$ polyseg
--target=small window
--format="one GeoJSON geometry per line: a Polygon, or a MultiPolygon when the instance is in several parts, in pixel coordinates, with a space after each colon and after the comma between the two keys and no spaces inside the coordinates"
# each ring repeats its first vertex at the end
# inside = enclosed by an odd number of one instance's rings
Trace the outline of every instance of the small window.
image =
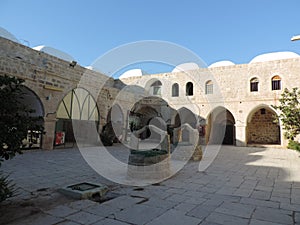
{"type": "Polygon", "coordinates": [[[172,97],[178,97],[179,95],[179,85],[176,83],[172,85],[172,97]]]}
{"type": "Polygon", "coordinates": [[[250,91],[253,92],[257,92],[258,90],[258,86],[259,82],[258,78],[252,78],[250,81],[250,91]]]}
{"type": "Polygon", "coordinates": [[[205,89],[205,94],[213,94],[213,82],[210,80],[206,82],[205,89]]]}
{"type": "Polygon", "coordinates": [[[155,81],[151,86],[151,90],[153,91],[151,91],[153,95],[161,95],[161,89],[162,83],[159,81],[155,81]]]}
{"type": "Polygon", "coordinates": [[[186,96],[193,96],[193,83],[192,82],[188,82],[186,85],[186,96]]]}
{"type": "Polygon", "coordinates": [[[281,90],[281,80],[280,76],[277,75],[273,77],[272,80],[272,90],[281,90]]]}
{"type": "Polygon", "coordinates": [[[262,115],[266,114],[266,110],[267,109],[264,108],[260,109],[261,113],[261,115],[262,115]]]}

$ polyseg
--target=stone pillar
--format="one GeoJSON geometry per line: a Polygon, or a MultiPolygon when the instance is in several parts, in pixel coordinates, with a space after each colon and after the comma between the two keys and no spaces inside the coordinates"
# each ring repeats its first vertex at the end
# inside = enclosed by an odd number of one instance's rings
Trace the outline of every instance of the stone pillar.
{"type": "Polygon", "coordinates": [[[235,125],[235,131],[236,135],[235,133],[236,141],[236,146],[243,147],[245,147],[247,145],[246,142],[246,126],[244,125],[235,125]]]}
{"type": "Polygon", "coordinates": [[[43,135],[42,148],[44,150],[52,150],[53,148],[55,137],[55,132],[56,120],[56,116],[51,114],[52,115],[48,115],[48,117],[44,117],[44,128],[45,134],[43,135]]]}

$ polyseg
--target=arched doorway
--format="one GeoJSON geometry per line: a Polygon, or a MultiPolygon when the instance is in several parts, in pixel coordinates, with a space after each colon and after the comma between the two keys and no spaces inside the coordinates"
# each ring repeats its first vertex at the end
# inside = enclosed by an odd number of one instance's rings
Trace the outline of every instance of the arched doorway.
{"type": "MultiPolygon", "coordinates": [[[[28,108],[33,110],[31,114],[30,112],[30,117],[39,118],[40,118],[38,124],[43,126],[44,108],[42,103],[40,99],[36,94],[36,93],[27,87],[23,86],[19,89],[21,90],[19,99],[18,100],[22,105],[26,105],[28,108]]],[[[28,132],[27,138],[22,142],[22,148],[24,149],[28,149],[41,148],[42,140],[42,133],[40,130],[30,129],[28,132]]],[[[33,128],[35,124],[32,124],[33,128]]]]}
{"type": "MultiPolygon", "coordinates": [[[[165,131],[169,130],[171,123],[172,118],[173,118],[176,111],[171,107],[169,105],[164,99],[154,96],[148,96],[150,97],[145,97],[136,102],[130,111],[129,116],[129,125],[130,131],[137,130],[141,129],[148,125],[153,125],[158,128],[165,131]]],[[[161,141],[161,135],[157,134],[153,132],[151,133],[149,129],[146,129],[140,136],[139,138],[144,139],[149,139],[157,141],[161,141]]]]}
{"type": "MultiPolygon", "coordinates": [[[[149,124],[152,119],[158,117],[159,115],[158,113],[153,107],[149,106],[142,106],[136,110],[131,111],[129,117],[129,126],[131,131],[136,130],[138,130],[149,124]]],[[[149,129],[146,130],[146,131],[141,134],[140,133],[140,138],[143,139],[149,138],[151,134],[149,129]]]]}
{"type": "Polygon", "coordinates": [[[122,140],[123,131],[124,127],[124,117],[123,112],[121,108],[117,103],[110,108],[107,119],[107,123],[106,124],[103,128],[102,132],[104,132],[104,129],[109,129],[109,133],[110,131],[112,138],[113,136],[113,142],[118,142],[122,140]]]}
{"type": "Polygon", "coordinates": [[[267,106],[260,106],[256,108],[249,114],[247,122],[247,144],[280,144],[281,140],[280,139],[280,123],[275,121],[276,116],[276,112],[269,107],[267,106]]]}
{"type": "Polygon", "coordinates": [[[218,144],[231,145],[235,145],[235,120],[231,112],[225,108],[223,107],[218,107],[215,109],[209,114],[208,119],[207,133],[205,134],[207,135],[206,139],[209,144],[218,144]]]}
{"type": "MultiPolygon", "coordinates": [[[[198,120],[198,116],[195,114],[190,110],[185,107],[181,107],[177,112],[176,117],[175,115],[174,127],[177,128],[182,127],[182,125],[187,124],[189,124],[192,128],[196,129],[199,122],[198,120]]],[[[181,141],[184,142],[189,142],[190,140],[190,135],[188,131],[184,129],[181,134],[181,141]]]]}
{"type": "Polygon", "coordinates": [[[80,88],[76,88],[69,92],[63,99],[59,105],[57,111],[57,117],[55,142],[55,146],[63,145],[66,147],[74,146],[75,143],[83,142],[86,144],[95,144],[98,140],[99,111],[95,101],[91,95],[87,90],[80,88]]]}

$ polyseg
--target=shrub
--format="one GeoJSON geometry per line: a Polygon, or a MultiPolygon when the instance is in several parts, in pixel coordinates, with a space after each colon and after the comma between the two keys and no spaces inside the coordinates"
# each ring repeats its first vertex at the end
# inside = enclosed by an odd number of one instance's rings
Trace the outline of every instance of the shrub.
{"type": "Polygon", "coordinates": [[[287,147],[290,149],[291,149],[295,150],[300,151],[300,143],[296,141],[292,140],[290,140],[287,147]]]}
{"type": "Polygon", "coordinates": [[[16,195],[16,191],[15,184],[13,184],[11,180],[8,179],[8,175],[3,175],[0,171],[0,203],[8,198],[12,197],[16,195]]]}

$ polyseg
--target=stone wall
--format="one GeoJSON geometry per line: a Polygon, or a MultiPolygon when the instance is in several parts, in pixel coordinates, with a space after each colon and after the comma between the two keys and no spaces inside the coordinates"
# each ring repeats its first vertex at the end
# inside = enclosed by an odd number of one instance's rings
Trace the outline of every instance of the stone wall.
{"type": "MultiPolygon", "coordinates": [[[[114,80],[98,72],[84,68],[78,64],[74,67],[70,66],[70,62],[65,61],[45,53],[34,50],[28,47],[0,37],[0,76],[5,74],[25,79],[25,85],[33,91],[39,98],[44,108],[44,117],[46,132],[43,143],[43,149],[52,149],[53,145],[56,119],[56,110],[65,95],[75,88],[80,87],[84,88],[90,92],[96,100],[100,115],[100,130],[107,121],[107,116],[112,106],[116,103],[121,109],[125,121],[128,113],[140,99],[148,95],[152,83],[158,80],[162,83],[160,97],[166,101],[170,107],[176,110],[185,109],[190,110],[193,114],[198,115],[207,120],[211,112],[221,106],[228,110],[233,116],[235,124],[236,145],[243,146],[253,139],[253,133],[259,137],[258,129],[247,128],[250,118],[258,109],[263,108],[272,111],[272,105],[278,105],[280,96],[284,88],[300,87],[300,81],[298,77],[300,73],[300,58],[278,60],[265,62],[217,67],[213,68],[203,68],[189,71],[146,75],[139,77],[132,77],[119,80],[114,80]],[[281,90],[271,90],[271,78],[276,75],[280,75],[282,86],[281,90]],[[258,92],[250,92],[250,80],[256,76],[259,80],[258,92]],[[192,82],[194,87],[193,96],[185,96],[185,87],[187,82],[192,82]],[[205,94],[205,83],[211,79],[213,85],[213,94],[205,94]],[[179,83],[179,97],[171,97],[173,83],[179,83]],[[251,131],[251,139],[247,134],[251,131]]],[[[287,144],[282,135],[284,131],[280,130],[280,145],[287,144]]],[[[175,122],[175,116],[170,121],[175,122]]]]}
{"type": "Polygon", "coordinates": [[[5,75],[14,76],[25,80],[24,84],[38,96],[44,108],[44,125],[46,133],[43,138],[42,149],[52,149],[54,141],[56,118],[56,111],[60,103],[66,94],[75,88],[80,87],[87,89],[95,98],[100,112],[100,128],[105,122],[108,109],[111,107],[113,96],[119,91],[114,87],[114,80],[100,73],[84,68],[77,64],[75,67],[70,66],[70,62],[68,62],[45,53],[34,50],[28,47],[11,41],[4,38],[0,38],[0,75],[5,75]]]}
{"type": "MultiPolygon", "coordinates": [[[[237,65],[209,68],[202,68],[195,70],[183,72],[155,74],[138,77],[132,77],[121,79],[127,85],[135,85],[146,89],[150,86],[152,82],[159,80],[162,84],[161,97],[177,110],[184,107],[188,109],[195,114],[199,115],[207,120],[211,112],[216,108],[220,106],[224,107],[233,115],[235,122],[236,145],[243,146],[247,144],[246,126],[250,115],[258,109],[263,107],[273,111],[272,105],[278,105],[281,94],[284,88],[292,89],[294,87],[300,87],[300,81],[298,77],[300,73],[300,58],[293,58],[291,59],[286,59],[237,65]],[[271,90],[271,78],[278,74],[281,78],[281,90],[271,90]],[[194,96],[185,96],[185,86],[187,82],[193,82],[194,86],[194,96]],[[255,77],[259,78],[258,92],[250,92],[250,80],[255,77]],[[205,94],[205,83],[211,79],[213,83],[213,94],[205,94]],[[180,88],[178,97],[171,97],[173,83],[178,83],[180,88]]],[[[286,145],[286,141],[283,136],[283,131],[281,131],[279,144],[286,145]]]]}
{"type": "Polygon", "coordinates": [[[248,124],[247,129],[248,143],[251,144],[279,144],[280,142],[280,133],[279,124],[275,122],[274,123],[275,117],[274,118],[275,115],[273,111],[262,109],[255,112],[250,121],[248,124]]]}

